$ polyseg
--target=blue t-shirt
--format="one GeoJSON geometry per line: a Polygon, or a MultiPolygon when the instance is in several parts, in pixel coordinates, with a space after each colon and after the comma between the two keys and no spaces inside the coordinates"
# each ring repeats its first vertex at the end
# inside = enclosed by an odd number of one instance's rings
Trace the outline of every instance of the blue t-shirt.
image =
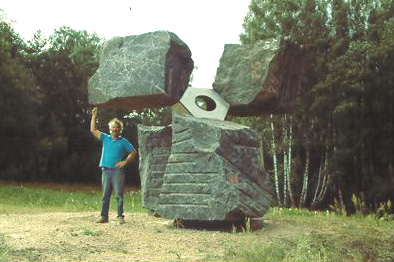
{"type": "Polygon", "coordinates": [[[99,167],[116,168],[115,163],[124,160],[129,153],[133,151],[134,147],[128,140],[122,137],[112,140],[111,136],[101,132],[100,135],[100,139],[103,145],[102,148],[102,152],[99,167]]]}

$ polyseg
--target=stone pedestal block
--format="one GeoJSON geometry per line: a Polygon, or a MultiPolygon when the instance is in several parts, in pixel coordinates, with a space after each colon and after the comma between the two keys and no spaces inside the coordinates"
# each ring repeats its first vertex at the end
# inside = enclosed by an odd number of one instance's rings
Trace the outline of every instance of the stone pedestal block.
{"type": "MultiPolygon", "coordinates": [[[[194,220],[240,220],[246,217],[260,217],[267,211],[273,198],[271,187],[268,177],[264,170],[261,147],[261,140],[258,133],[245,126],[230,122],[211,119],[206,119],[174,115],[172,130],[172,143],[171,152],[166,165],[158,200],[150,206],[156,214],[168,218],[194,220]]],[[[140,157],[145,158],[144,152],[140,150],[140,157]]],[[[146,191],[151,189],[143,186],[142,190],[146,191]]],[[[153,177],[153,172],[145,174],[153,177]]]]}

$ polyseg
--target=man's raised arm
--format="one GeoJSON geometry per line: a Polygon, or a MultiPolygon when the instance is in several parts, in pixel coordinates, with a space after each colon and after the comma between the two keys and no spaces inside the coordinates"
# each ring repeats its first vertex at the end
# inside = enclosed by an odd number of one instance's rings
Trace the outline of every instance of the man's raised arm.
{"type": "Polygon", "coordinates": [[[98,108],[96,107],[95,106],[92,110],[92,116],[90,126],[90,130],[93,135],[98,139],[100,139],[100,132],[96,127],[96,121],[98,112],[98,108]]]}

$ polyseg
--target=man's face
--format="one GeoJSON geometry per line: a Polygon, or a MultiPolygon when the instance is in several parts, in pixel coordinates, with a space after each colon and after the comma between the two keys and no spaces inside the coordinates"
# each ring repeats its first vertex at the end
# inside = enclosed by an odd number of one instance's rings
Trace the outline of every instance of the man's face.
{"type": "Polygon", "coordinates": [[[121,131],[121,127],[116,123],[111,123],[109,127],[111,136],[116,137],[120,136],[121,131]]]}

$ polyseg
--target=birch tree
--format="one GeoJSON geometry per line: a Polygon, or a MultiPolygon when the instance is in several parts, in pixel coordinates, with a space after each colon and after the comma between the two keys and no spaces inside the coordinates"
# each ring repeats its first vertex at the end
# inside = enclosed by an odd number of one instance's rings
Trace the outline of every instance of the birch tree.
{"type": "Polygon", "coordinates": [[[309,174],[309,169],[310,155],[310,151],[308,148],[306,151],[306,158],[304,171],[303,176],[302,182],[303,180],[302,186],[302,190],[300,195],[300,199],[299,203],[300,207],[305,207],[306,205],[307,194],[308,190],[309,174]]]}
{"type": "Polygon", "coordinates": [[[293,130],[292,128],[293,124],[292,120],[292,116],[290,116],[289,119],[289,126],[288,145],[288,150],[287,159],[288,157],[287,164],[287,175],[288,179],[287,180],[288,184],[287,187],[289,191],[289,195],[292,207],[293,206],[295,206],[295,200],[291,184],[292,178],[291,180],[292,173],[293,175],[292,168],[292,158],[293,134],[293,130]]]}
{"type": "Polygon", "coordinates": [[[273,119],[273,114],[270,114],[270,118],[271,136],[271,154],[273,158],[274,179],[275,183],[275,189],[277,201],[279,206],[283,205],[282,204],[280,192],[279,187],[278,167],[277,165],[276,146],[275,137],[275,133],[273,119]]]}

